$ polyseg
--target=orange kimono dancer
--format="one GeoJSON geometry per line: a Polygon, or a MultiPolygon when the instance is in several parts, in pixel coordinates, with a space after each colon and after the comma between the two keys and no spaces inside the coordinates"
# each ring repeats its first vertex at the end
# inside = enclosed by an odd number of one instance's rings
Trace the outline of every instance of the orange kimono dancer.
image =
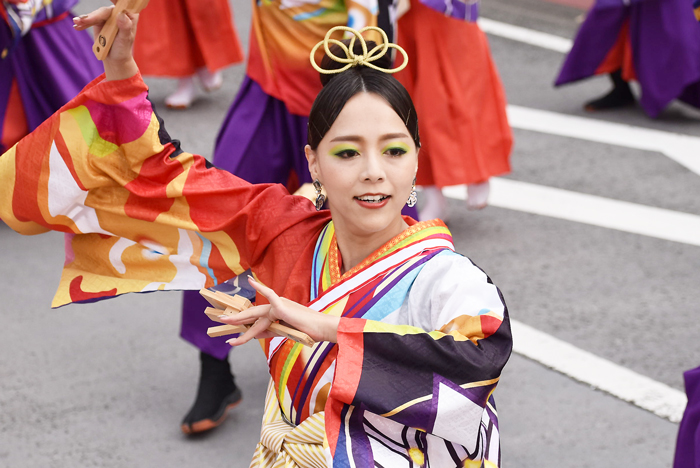
{"type": "Polygon", "coordinates": [[[507,120],[505,92],[491,56],[486,36],[476,23],[478,15],[478,2],[425,0],[413,0],[409,10],[398,21],[398,42],[407,52],[410,59],[406,69],[398,73],[397,77],[411,95],[420,119],[421,149],[417,181],[419,185],[440,187],[465,184],[485,183],[490,177],[510,172],[509,156],[512,146],[512,134],[507,120]]]}
{"type": "Polygon", "coordinates": [[[326,467],[500,466],[499,425],[493,394],[512,347],[508,313],[500,293],[491,280],[465,257],[455,253],[451,236],[444,224],[437,220],[419,223],[405,217],[409,227],[345,274],[329,211],[316,211],[310,200],[290,195],[280,184],[250,184],[207,163],[204,158],[184,152],[165,131],[147,99],[147,88],[138,74],[125,81],[95,81],[54,116],[0,157],[0,215],[16,231],[30,235],[52,230],[69,233],[64,270],[54,305],[113,297],[121,293],[211,287],[248,269],[278,294],[319,311],[340,316],[337,343],[319,342],[312,349],[279,337],[261,341],[270,367],[271,381],[260,440],[251,467],[326,467]]]}
{"type": "Polygon", "coordinates": [[[199,68],[206,67],[211,73],[244,60],[244,56],[234,24],[228,0],[150,0],[148,7],[141,12],[134,48],[134,57],[143,75],[179,78],[193,76],[199,68]]]}

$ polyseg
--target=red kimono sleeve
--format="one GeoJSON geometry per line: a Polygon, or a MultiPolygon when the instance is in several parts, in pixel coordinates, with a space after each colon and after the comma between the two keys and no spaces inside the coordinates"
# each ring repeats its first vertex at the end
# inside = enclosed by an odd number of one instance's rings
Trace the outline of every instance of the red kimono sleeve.
{"type": "Polygon", "coordinates": [[[113,296],[128,292],[211,287],[250,268],[265,282],[283,285],[286,277],[314,241],[329,216],[327,212],[316,212],[309,200],[289,195],[284,187],[272,184],[252,185],[227,172],[215,168],[202,157],[181,151],[177,141],[170,138],[147,97],[147,88],[139,74],[127,80],[106,81],[101,77],[92,82],[75,98],[29,135],[0,157],[0,218],[21,234],[34,234],[54,230],[67,233],[66,263],[53,306],[113,296]]]}

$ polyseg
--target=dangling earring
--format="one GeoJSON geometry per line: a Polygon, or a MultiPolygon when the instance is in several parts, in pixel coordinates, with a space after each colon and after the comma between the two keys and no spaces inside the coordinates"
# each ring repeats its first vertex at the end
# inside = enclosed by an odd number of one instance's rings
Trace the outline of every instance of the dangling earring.
{"type": "Polygon", "coordinates": [[[407,207],[412,207],[416,205],[417,201],[417,194],[415,188],[416,179],[414,178],[412,189],[409,196],[407,203],[407,207]]]}
{"type": "Polygon", "coordinates": [[[326,196],[322,194],[322,185],[318,179],[314,179],[313,186],[314,187],[316,194],[315,206],[317,211],[321,210],[326,200],[326,196]]]}

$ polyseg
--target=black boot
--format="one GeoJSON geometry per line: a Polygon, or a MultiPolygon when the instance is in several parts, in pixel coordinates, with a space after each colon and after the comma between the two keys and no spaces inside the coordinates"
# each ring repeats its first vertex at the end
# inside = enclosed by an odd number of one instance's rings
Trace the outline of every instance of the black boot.
{"type": "Polygon", "coordinates": [[[617,70],[609,75],[613,83],[613,88],[609,93],[602,97],[591,101],[584,105],[585,110],[590,111],[595,111],[620,108],[634,104],[635,99],[628,82],[622,78],[621,70],[617,70]]]}
{"type": "Polygon", "coordinates": [[[227,359],[220,360],[200,351],[201,370],[198,389],[194,404],[182,421],[181,428],[185,434],[191,434],[203,432],[214,428],[221,424],[226,418],[228,410],[240,403],[242,396],[240,389],[235,385],[234,378],[227,359]]]}

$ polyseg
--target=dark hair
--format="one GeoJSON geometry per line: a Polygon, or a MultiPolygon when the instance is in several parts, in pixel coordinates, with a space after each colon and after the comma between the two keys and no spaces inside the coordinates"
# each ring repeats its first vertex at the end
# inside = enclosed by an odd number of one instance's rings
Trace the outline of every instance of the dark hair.
{"type": "MultiPolygon", "coordinates": [[[[309,117],[308,134],[308,145],[315,150],[342,110],[349,99],[361,92],[375,93],[385,99],[403,121],[415,143],[416,147],[420,148],[420,140],[418,128],[418,120],[414,105],[407,90],[391,75],[362,65],[358,65],[338,74],[321,74],[321,81],[324,87],[317,96],[312,106],[309,117]]],[[[325,69],[341,69],[345,64],[338,63],[326,55],[321,62],[321,67],[325,69]]],[[[392,63],[389,51],[387,54],[372,63],[383,68],[391,68],[392,63]]],[[[332,53],[339,57],[344,57],[345,53],[339,46],[334,44],[330,48],[332,53]]],[[[356,41],[353,52],[360,55],[362,51],[360,43],[356,41]]],[[[367,41],[367,49],[372,50],[376,45],[373,41],[367,41]]],[[[349,39],[343,42],[349,46],[349,39]]]]}

